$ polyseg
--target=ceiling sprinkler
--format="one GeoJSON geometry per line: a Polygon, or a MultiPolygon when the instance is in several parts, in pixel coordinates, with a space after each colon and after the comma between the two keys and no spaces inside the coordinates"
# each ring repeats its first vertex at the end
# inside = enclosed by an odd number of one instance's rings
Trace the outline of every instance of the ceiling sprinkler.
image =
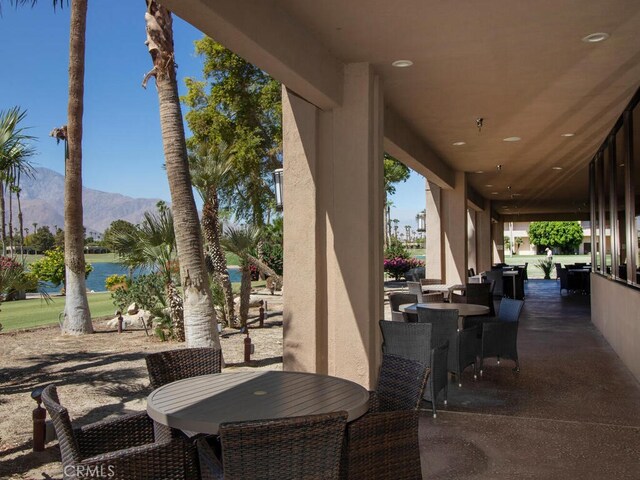
{"type": "Polygon", "coordinates": [[[499,173],[501,171],[502,167],[501,163],[500,165],[499,163],[496,167],[496,169],[499,173]]]}
{"type": "Polygon", "coordinates": [[[479,133],[480,133],[483,126],[483,120],[485,120],[481,117],[480,117],[476,119],[476,125],[478,129],[479,133]]]}

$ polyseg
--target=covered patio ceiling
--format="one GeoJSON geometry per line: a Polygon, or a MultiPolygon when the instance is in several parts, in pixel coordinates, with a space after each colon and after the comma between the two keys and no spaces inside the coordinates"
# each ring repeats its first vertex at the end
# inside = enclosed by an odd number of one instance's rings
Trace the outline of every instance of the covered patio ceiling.
{"type": "MultiPolygon", "coordinates": [[[[386,106],[420,139],[429,155],[451,169],[469,172],[469,183],[481,196],[496,201],[495,210],[505,215],[562,212],[584,217],[588,211],[588,182],[587,165],[640,83],[640,4],[635,0],[610,0],[606,2],[582,0],[541,0],[534,2],[495,0],[490,2],[406,0],[394,3],[387,0],[326,0],[319,2],[293,0],[232,2],[227,0],[171,0],[164,2],[180,16],[265,70],[296,91],[301,76],[316,87],[300,94],[322,107],[326,96],[339,100],[332,81],[332,70],[344,63],[370,62],[383,81],[386,106]],[[594,44],[582,40],[585,35],[604,31],[610,38],[594,44]],[[406,68],[393,68],[392,61],[408,59],[414,64],[406,68]],[[483,118],[482,130],[477,129],[476,118],[483,118]],[[520,141],[503,141],[510,137],[521,137],[520,141]]],[[[420,165],[409,164],[423,174],[433,169],[420,170],[420,165]]]]}

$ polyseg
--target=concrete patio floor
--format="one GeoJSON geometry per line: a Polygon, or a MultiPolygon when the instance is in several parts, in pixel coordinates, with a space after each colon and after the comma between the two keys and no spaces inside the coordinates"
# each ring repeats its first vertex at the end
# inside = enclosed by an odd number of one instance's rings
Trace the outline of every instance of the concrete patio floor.
{"type": "Polygon", "coordinates": [[[432,418],[430,404],[426,403],[420,426],[421,451],[424,477],[431,479],[510,479],[577,478],[588,479],[611,478],[640,478],[640,385],[624,365],[590,321],[589,297],[580,295],[561,296],[556,281],[530,280],[526,286],[526,300],[519,327],[518,347],[521,369],[519,375],[512,372],[513,362],[503,361],[497,366],[495,359],[486,361],[483,379],[474,382],[471,367],[463,375],[462,389],[452,382],[449,386],[449,405],[445,408],[440,400],[437,419],[432,418]]]}

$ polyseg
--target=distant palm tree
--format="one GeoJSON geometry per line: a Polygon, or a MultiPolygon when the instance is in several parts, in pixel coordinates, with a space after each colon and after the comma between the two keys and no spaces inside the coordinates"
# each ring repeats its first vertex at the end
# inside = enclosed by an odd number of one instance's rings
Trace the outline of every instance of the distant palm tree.
{"type": "Polygon", "coordinates": [[[240,326],[244,328],[247,324],[251,287],[251,253],[257,246],[261,236],[261,231],[257,228],[252,226],[230,227],[225,230],[225,234],[222,239],[222,244],[224,248],[238,256],[240,263],[241,282],[240,291],[240,304],[239,308],[240,326]]]}
{"type": "Polygon", "coordinates": [[[191,183],[183,121],[177,83],[173,41],[172,18],[170,12],[154,0],[146,0],[147,9],[145,16],[147,35],[147,44],[153,63],[153,68],[143,79],[143,87],[151,77],[155,77],[159,103],[161,127],[167,175],[170,189],[175,225],[176,241],[180,265],[181,281],[184,291],[184,317],[186,341],[188,347],[207,347],[220,348],[215,311],[204,259],[202,235],[191,183]]]}
{"type": "Polygon", "coordinates": [[[5,111],[0,111],[0,221],[2,225],[0,232],[2,244],[2,253],[6,255],[6,220],[5,193],[8,189],[10,196],[19,185],[22,174],[32,176],[33,168],[29,160],[35,152],[27,143],[34,138],[26,134],[26,129],[19,124],[26,118],[26,111],[22,111],[17,106],[5,111]]]}
{"type": "Polygon", "coordinates": [[[222,223],[219,215],[220,205],[218,190],[228,179],[233,167],[233,153],[231,149],[224,141],[218,145],[202,146],[188,156],[192,183],[200,195],[203,201],[202,226],[204,237],[207,242],[205,252],[210,262],[214,277],[219,283],[222,288],[225,300],[224,316],[226,321],[230,326],[235,324],[234,298],[224,250],[220,241],[222,223]]]}

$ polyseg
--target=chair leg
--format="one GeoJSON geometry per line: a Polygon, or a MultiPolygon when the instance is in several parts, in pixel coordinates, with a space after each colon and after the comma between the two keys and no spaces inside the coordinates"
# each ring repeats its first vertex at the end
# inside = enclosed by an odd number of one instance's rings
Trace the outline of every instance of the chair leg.
{"type": "Polygon", "coordinates": [[[497,356],[497,365],[500,365],[500,358],[501,357],[497,356]]]}
{"type": "Polygon", "coordinates": [[[473,375],[474,381],[477,380],[477,365],[474,361],[473,366],[473,375]]]}
{"type": "Polygon", "coordinates": [[[512,370],[516,373],[519,373],[520,371],[519,362],[516,358],[515,363],[515,368],[512,370]]]}

